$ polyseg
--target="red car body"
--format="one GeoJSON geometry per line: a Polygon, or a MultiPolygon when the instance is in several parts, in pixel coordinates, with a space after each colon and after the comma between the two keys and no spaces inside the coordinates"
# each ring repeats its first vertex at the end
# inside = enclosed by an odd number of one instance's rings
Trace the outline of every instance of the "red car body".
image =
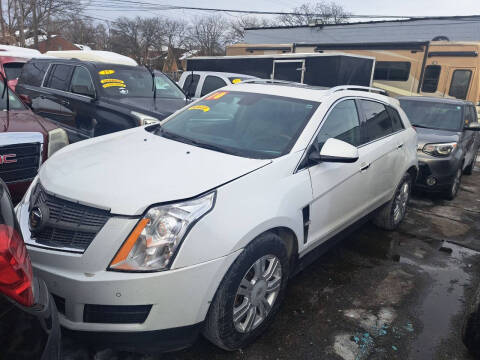
{"type": "MultiPolygon", "coordinates": [[[[34,132],[39,133],[43,136],[43,145],[41,157],[42,164],[47,159],[48,145],[48,132],[59,127],[49,121],[35,114],[29,109],[24,110],[20,110],[0,111],[0,133],[30,133],[34,132]]],[[[25,181],[13,182],[7,183],[10,192],[14,203],[19,202],[31,183],[31,178],[25,181]]],[[[0,146],[0,159],[3,159],[3,156],[12,154],[4,154],[2,149],[0,146]]],[[[10,161],[16,157],[7,157],[6,159],[10,161]]],[[[0,164],[1,167],[9,164],[0,164]]]]}

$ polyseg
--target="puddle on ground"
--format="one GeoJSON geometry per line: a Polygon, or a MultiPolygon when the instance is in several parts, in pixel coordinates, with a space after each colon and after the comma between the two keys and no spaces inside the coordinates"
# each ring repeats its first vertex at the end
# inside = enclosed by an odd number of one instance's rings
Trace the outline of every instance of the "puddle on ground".
{"type": "Polygon", "coordinates": [[[452,330],[450,330],[452,318],[463,311],[464,303],[464,286],[470,282],[470,276],[464,269],[466,264],[465,259],[471,256],[478,255],[477,252],[459,246],[449,243],[444,245],[452,249],[452,253],[442,255],[445,260],[442,264],[437,266],[422,264],[407,258],[402,257],[399,262],[418,266],[432,278],[430,285],[425,290],[426,293],[422,296],[421,304],[417,307],[417,317],[424,327],[421,332],[410,345],[410,352],[409,359],[423,360],[435,358],[435,353],[442,340],[446,340],[445,336],[450,336],[452,330]]]}

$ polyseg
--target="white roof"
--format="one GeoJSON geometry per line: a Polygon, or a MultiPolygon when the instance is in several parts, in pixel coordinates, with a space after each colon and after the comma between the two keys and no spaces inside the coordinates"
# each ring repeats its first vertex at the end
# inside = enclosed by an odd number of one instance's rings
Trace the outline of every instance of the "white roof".
{"type": "Polygon", "coordinates": [[[22,58],[29,59],[34,58],[49,57],[40,53],[38,50],[20,47],[7,45],[0,45],[0,56],[6,56],[22,58]]]}
{"type": "Polygon", "coordinates": [[[120,64],[124,65],[137,66],[137,62],[129,57],[117,53],[106,51],[90,50],[70,50],[68,51],[50,51],[46,52],[46,55],[62,58],[71,59],[73,58],[86,61],[102,62],[120,64]]]}
{"type": "MultiPolygon", "coordinates": [[[[238,77],[252,79],[257,79],[257,77],[249,75],[236,73],[223,72],[205,71],[193,71],[194,74],[205,75],[212,75],[222,77],[238,77]]],[[[193,72],[191,71],[185,71],[185,73],[189,74],[193,72]]]]}
{"type": "Polygon", "coordinates": [[[398,100],[390,97],[372,92],[360,91],[352,89],[346,89],[339,91],[334,91],[335,89],[324,88],[294,83],[275,84],[267,83],[249,83],[244,82],[232,85],[228,85],[220,90],[241,91],[294,98],[312,101],[321,102],[327,97],[339,94],[343,96],[359,96],[372,98],[394,105],[398,105],[398,100]]]}

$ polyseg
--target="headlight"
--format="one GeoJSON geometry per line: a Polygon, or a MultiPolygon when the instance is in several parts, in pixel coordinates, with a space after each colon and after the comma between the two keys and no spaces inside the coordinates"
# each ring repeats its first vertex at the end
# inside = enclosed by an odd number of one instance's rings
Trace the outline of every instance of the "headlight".
{"type": "Polygon", "coordinates": [[[184,237],[191,228],[198,220],[212,209],[215,199],[215,191],[200,198],[184,202],[154,207],[150,209],[147,213],[138,223],[117,253],[109,266],[109,270],[130,271],[158,271],[167,269],[170,265],[184,237]]]}
{"type": "Polygon", "coordinates": [[[137,112],[133,111],[131,111],[131,114],[136,117],[139,121],[139,124],[140,126],[153,124],[155,123],[159,123],[161,121],[160,120],[152,116],[137,112]]]}
{"type": "Polygon", "coordinates": [[[457,142],[451,142],[453,143],[432,144],[426,144],[423,148],[422,152],[435,156],[445,157],[447,156],[453,152],[457,146],[457,142]]]}
{"type": "Polygon", "coordinates": [[[47,154],[48,158],[56,152],[65,146],[69,144],[69,142],[67,134],[65,130],[58,128],[48,132],[48,149],[47,154]]]}

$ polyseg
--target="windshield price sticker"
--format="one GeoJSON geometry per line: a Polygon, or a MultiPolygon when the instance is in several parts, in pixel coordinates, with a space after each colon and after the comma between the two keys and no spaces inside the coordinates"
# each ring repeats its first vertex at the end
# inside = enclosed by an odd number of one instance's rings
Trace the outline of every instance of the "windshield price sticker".
{"type": "Polygon", "coordinates": [[[124,84],[124,81],[119,79],[105,79],[101,80],[101,82],[102,84],[115,82],[116,83],[120,83],[124,84]]]}
{"type": "Polygon", "coordinates": [[[107,83],[103,84],[103,88],[116,87],[121,87],[125,88],[127,86],[123,83],[113,82],[109,83],[107,83]]]}
{"type": "Polygon", "coordinates": [[[110,75],[115,73],[115,71],[113,70],[103,70],[99,71],[99,74],[102,75],[110,75]]]}
{"type": "Polygon", "coordinates": [[[210,111],[210,107],[203,105],[197,105],[193,106],[187,109],[190,110],[203,110],[201,111],[206,112],[210,111]]]}
{"type": "Polygon", "coordinates": [[[229,93],[225,91],[221,92],[217,92],[211,95],[204,99],[207,100],[217,100],[229,93]]]}
{"type": "Polygon", "coordinates": [[[242,80],[238,78],[232,80],[232,84],[236,84],[242,82],[242,80]]]}

